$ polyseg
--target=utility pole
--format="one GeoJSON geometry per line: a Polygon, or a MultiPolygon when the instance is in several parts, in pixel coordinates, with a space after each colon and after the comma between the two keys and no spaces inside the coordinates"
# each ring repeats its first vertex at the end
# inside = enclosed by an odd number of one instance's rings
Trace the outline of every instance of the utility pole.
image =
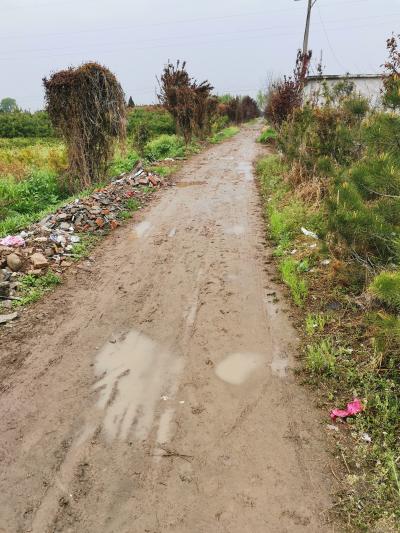
{"type": "MultiPolygon", "coordinates": [[[[311,15],[312,9],[315,4],[317,0],[308,0],[307,16],[306,21],[303,44],[303,57],[305,57],[308,51],[309,34],[310,28],[311,15]]],[[[300,0],[296,0],[294,1],[298,1],[300,0]]]]}

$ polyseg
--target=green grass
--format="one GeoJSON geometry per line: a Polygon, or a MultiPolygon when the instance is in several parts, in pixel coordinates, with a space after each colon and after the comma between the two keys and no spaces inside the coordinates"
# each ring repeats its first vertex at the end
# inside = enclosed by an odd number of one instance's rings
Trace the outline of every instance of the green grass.
{"type": "Polygon", "coordinates": [[[291,258],[284,258],[280,264],[280,269],[283,281],[290,289],[293,300],[295,304],[301,307],[303,306],[308,293],[307,284],[305,280],[299,275],[298,270],[298,262],[297,262],[291,258]]]}
{"type": "Polygon", "coordinates": [[[257,139],[257,142],[264,144],[273,144],[276,140],[278,136],[276,131],[272,128],[268,128],[263,131],[257,139]]]}
{"type": "Polygon", "coordinates": [[[56,286],[61,283],[61,278],[50,270],[42,276],[37,276],[29,274],[24,275],[20,281],[19,298],[21,299],[14,301],[13,305],[17,307],[27,305],[37,301],[46,293],[52,290],[56,286]]]}
{"type": "Polygon", "coordinates": [[[394,272],[382,272],[375,277],[369,288],[369,290],[373,295],[387,306],[400,313],[400,271],[394,272]]]}
{"type": "Polygon", "coordinates": [[[309,370],[314,373],[334,373],[336,362],[336,352],[332,342],[329,338],[325,338],[322,340],[307,346],[306,355],[306,365],[309,370]]]}
{"type": "Polygon", "coordinates": [[[156,161],[168,158],[177,158],[184,157],[186,153],[184,139],[176,135],[170,135],[164,134],[147,143],[144,149],[144,156],[150,161],[156,161]]]}
{"type": "Polygon", "coordinates": [[[84,234],[79,234],[80,240],[78,243],[74,243],[72,247],[71,255],[74,260],[77,261],[81,259],[89,257],[92,250],[98,242],[100,238],[99,236],[89,233],[84,234]]]}
{"type": "Polygon", "coordinates": [[[231,126],[225,128],[218,132],[214,134],[209,138],[209,142],[213,144],[216,144],[224,141],[236,135],[240,130],[241,129],[235,126],[231,126]]]}
{"type": "Polygon", "coordinates": [[[307,335],[311,336],[318,332],[323,332],[326,324],[327,324],[327,319],[326,315],[318,313],[314,314],[313,313],[309,313],[306,318],[305,322],[305,326],[307,335]]]}
{"type": "Polygon", "coordinates": [[[352,279],[366,280],[366,270],[357,262],[345,260],[336,269],[332,265],[338,260],[329,254],[330,247],[320,239],[314,249],[310,249],[310,243],[298,230],[302,225],[323,237],[328,234],[325,224],[327,216],[326,206],[321,202],[317,207],[296,199],[296,194],[285,177],[288,168],[278,156],[260,159],[257,166],[261,192],[264,203],[268,235],[272,238],[280,256],[280,271],[282,278],[290,288],[293,300],[304,307],[302,352],[304,356],[303,378],[314,388],[320,404],[328,415],[331,408],[343,406],[354,397],[359,397],[366,407],[362,413],[347,420],[345,428],[337,434],[337,458],[346,457],[341,485],[331,514],[340,521],[345,520],[344,531],[398,531],[400,520],[399,446],[400,424],[400,320],[399,316],[400,286],[398,271],[383,272],[372,280],[368,291],[376,298],[373,311],[367,312],[355,303],[354,296],[359,296],[366,287],[352,279]],[[332,302],[340,302],[342,307],[326,315],[326,307],[332,302]],[[331,258],[330,265],[321,267],[321,259],[331,258]],[[292,249],[300,252],[300,260],[289,254],[292,249]],[[368,443],[361,437],[366,433],[373,439],[368,443]],[[377,302],[382,302],[380,309],[377,302]]]}

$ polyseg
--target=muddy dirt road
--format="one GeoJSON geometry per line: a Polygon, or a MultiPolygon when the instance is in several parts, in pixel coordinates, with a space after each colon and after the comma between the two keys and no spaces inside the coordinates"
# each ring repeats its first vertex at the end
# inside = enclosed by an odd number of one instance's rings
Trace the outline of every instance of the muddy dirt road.
{"type": "Polygon", "coordinates": [[[94,254],[94,264],[70,273],[64,285],[28,311],[12,329],[2,329],[0,372],[2,377],[0,435],[0,532],[114,532],[244,533],[332,531],[320,521],[330,502],[330,489],[319,414],[313,410],[310,398],[292,377],[296,338],[288,319],[287,306],[273,281],[274,273],[265,248],[263,222],[251,164],[260,149],[256,144],[257,126],[244,128],[235,138],[192,158],[180,172],[178,185],[163,192],[155,203],[138,215],[136,220],[112,234],[94,254]]]}

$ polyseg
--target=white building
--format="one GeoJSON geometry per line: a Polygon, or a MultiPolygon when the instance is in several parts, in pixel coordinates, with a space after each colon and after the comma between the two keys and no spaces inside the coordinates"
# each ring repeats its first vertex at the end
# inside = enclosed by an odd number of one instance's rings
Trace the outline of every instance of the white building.
{"type": "Polygon", "coordinates": [[[322,82],[326,83],[331,90],[337,83],[346,82],[353,84],[355,93],[359,93],[369,99],[372,105],[380,105],[381,99],[381,90],[383,87],[383,76],[379,74],[361,74],[353,75],[349,74],[347,75],[334,75],[308,76],[305,85],[304,91],[306,98],[314,97],[317,96],[318,100],[316,101],[321,101],[323,99],[322,92],[322,82]]]}

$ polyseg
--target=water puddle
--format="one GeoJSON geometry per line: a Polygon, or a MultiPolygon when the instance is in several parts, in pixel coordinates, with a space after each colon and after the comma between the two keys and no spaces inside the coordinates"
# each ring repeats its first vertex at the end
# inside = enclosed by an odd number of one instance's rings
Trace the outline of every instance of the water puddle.
{"type": "Polygon", "coordinates": [[[287,370],[289,363],[288,357],[285,355],[276,354],[273,358],[271,365],[271,368],[272,374],[281,378],[285,378],[287,374],[287,370]]]}
{"type": "Polygon", "coordinates": [[[160,416],[159,426],[156,439],[156,442],[160,444],[165,444],[168,442],[170,434],[170,428],[173,418],[175,411],[173,408],[169,408],[160,416]]]}
{"type": "Polygon", "coordinates": [[[215,371],[217,376],[224,381],[231,384],[239,385],[245,382],[251,375],[257,369],[263,364],[263,358],[260,354],[249,352],[245,352],[241,353],[235,353],[227,357],[217,365],[215,371]]]}
{"type": "Polygon", "coordinates": [[[176,228],[172,228],[169,233],[168,236],[170,238],[174,237],[176,234],[176,230],[177,232],[176,228]]]}
{"type": "Polygon", "coordinates": [[[243,174],[245,181],[250,182],[254,180],[253,173],[253,168],[251,163],[245,162],[240,162],[242,163],[238,163],[237,168],[240,173],[243,174]]]}
{"type": "Polygon", "coordinates": [[[176,187],[183,188],[193,186],[198,186],[203,185],[207,183],[206,181],[182,181],[176,183],[176,187]]]}
{"type": "MultiPolygon", "coordinates": [[[[141,332],[134,330],[117,339],[114,343],[108,342],[97,354],[95,365],[95,372],[99,379],[94,387],[99,391],[98,408],[104,410],[103,426],[109,441],[118,438],[125,440],[133,432],[134,436],[141,440],[146,438],[153,427],[156,407],[163,395],[173,395],[176,387],[176,380],[182,366],[181,361],[141,332]]],[[[162,419],[161,437],[165,438],[167,421],[162,419]]]]}
{"type": "Polygon", "coordinates": [[[225,229],[225,233],[227,234],[239,236],[244,234],[245,233],[245,229],[243,226],[239,225],[234,225],[234,226],[226,228],[225,229]]]}
{"type": "Polygon", "coordinates": [[[137,237],[140,238],[144,237],[148,232],[151,227],[151,223],[148,221],[144,221],[136,225],[134,229],[137,237]]]}

